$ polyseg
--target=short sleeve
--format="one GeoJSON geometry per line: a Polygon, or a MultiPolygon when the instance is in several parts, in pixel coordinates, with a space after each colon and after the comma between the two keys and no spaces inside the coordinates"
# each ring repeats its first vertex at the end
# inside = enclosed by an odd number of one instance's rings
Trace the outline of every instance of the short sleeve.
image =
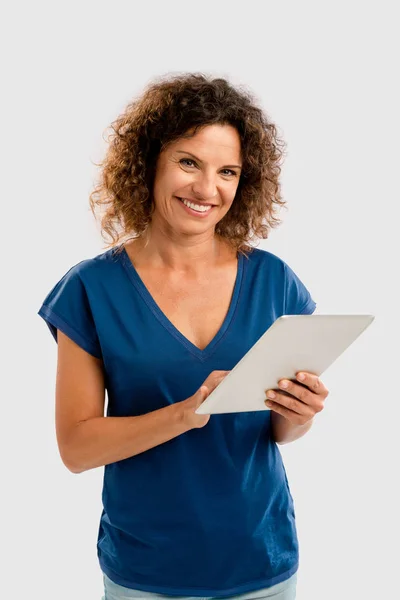
{"type": "Polygon", "coordinates": [[[290,315],[303,314],[312,314],[316,308],[316,304],[307,288],[300,279],[288,265],[284,262],[285,278],[285,287],[284,310],[284,314],[290,315]]]}
{"type": "Polygon", "coordinates": [[[59,329],[87,352],[97,358],[102,358],[100,343],[97,335],[96,328],[85,286],[80,274],[80,263],[70,269],[55,285],[45,298],[37,314],[43,318],[57,343],[57,329],[59,329]]]}

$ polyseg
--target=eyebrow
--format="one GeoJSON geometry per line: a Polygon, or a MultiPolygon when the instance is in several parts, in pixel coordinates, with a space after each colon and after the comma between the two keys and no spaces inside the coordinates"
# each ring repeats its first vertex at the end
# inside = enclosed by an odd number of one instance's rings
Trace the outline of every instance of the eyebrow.
{"type": "MultiPolygon", "coordinates": [[[[200,162],[202,162],[200,159],[193,154],[189,152],[186,151],[176,150],[177,154],[178,153],[189,155],[195,159],[200,162]]],[[[224,166],[220,168],[236,168],[240,169],[242,168],[241,165],[224,165],[224,166]]]]}

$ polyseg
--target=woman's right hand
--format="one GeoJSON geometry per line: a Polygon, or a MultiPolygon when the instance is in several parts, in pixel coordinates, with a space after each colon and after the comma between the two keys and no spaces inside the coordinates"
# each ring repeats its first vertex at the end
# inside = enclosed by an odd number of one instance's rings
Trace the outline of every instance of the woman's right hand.
{"type": "Polygon", "coordinates": [[[211,372],[195,394],[187,399],[179,403],[182,410],[183,419],[189,429],[204,427],[208,422],[211,415],[204,415],[194,413],[197,409],[211,393],[222,381],[230,371],[215,370],[211,372]]]}

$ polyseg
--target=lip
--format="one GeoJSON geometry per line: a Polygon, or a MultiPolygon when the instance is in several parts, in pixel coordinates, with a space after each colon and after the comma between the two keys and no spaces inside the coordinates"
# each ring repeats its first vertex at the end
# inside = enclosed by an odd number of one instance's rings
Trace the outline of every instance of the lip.
{"type": "Polygon", "coordinates": [[[211,207],[206,211],[201,212],[197,211],[194,210],[187,206],[181,201],[179,197],[176,197],[182,208],[190,215],[197,219],[206,219],[212,211],[215,206],[216,205],[207,205],[211,207]]]}
{"type": "MultiPolygon", "coordinates": [[[[215,206],[214,204],[208,203],[199,202],[198,200],[193,199],[185,197],[184,197],[184,199],[188,201],[201,206],[215,206]]],[[[182,201],[183,197],[177,197],[180,201],[181,199],[182,201]]]]}

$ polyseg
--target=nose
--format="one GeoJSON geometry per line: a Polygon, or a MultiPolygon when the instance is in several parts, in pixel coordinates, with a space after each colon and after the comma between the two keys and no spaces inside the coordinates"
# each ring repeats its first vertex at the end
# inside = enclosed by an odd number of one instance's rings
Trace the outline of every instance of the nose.
{"type": "Polygon", "coordinates": [[[199,199],[206,200],[210,200],[215,197],[217,193],[217,189],[215,177],[211,174],[200,173],[196,178],[192,185],[192,190],[194,195],[199,199]]]}

